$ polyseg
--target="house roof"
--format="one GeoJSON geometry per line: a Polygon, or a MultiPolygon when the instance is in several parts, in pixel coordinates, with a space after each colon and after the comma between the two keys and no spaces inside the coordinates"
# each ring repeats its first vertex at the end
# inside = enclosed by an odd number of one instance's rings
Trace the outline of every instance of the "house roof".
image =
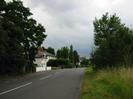
{"type": "Polygon", "coordinates": [[[36,53],[36,58],[41,58],[45,56],[49,56],[54,57],[56,56],[48,52],[41,48],[38,48],[37,55],[36,53]]]}
{"type": "Polygon", "coordinates": [[[46,51],[44,51],[44,53],[45,55],[54,57],[56,56],[46,51]]]}

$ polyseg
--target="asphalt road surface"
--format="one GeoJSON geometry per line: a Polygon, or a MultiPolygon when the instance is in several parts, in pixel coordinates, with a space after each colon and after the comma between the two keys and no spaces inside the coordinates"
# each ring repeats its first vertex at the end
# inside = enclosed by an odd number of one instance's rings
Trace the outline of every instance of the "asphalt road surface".
{"type": "Polygon", "coordinates": [[[81,84],[84,73],[84,69],[82,68],[77,68],[79,69],[73,68],[75,69],[71,69],[57,70],[45,72],[37,73],[31,76],[26,77],[22,79],[14,81],[9,81],[2,83],[0,83],[0,99],[79,99],[80,89],[81,84]]]}

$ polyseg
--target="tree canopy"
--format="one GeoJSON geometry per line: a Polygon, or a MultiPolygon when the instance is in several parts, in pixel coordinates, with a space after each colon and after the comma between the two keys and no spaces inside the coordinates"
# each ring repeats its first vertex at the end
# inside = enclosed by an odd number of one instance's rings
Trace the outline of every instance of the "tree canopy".
{"type": "Polygon", "coordinates": [[[72,66],[73,64],[73,66],[78,64],[79,62],[79,57],[80,57],[77,51],[75,50],[73,50],[73,46],[71,44],[70,48],[68,47],[62,47],[62,48],[57,50],[57,55],[56,55],[58,59],[64,59],[68,60],[71,64],[72,66]]]}
{"type": "Polygon", "coordinates": [[[131,29],[121,22],[120,18],[115,15],[117,14],[111,15],[110,15],[107,13],[103,15],[102,18],[98,19],[95,19],[94,23],[95,41],[96,49],[91,54],[91,59],[90,59],[93,64],[99,67],[109,66],[113,66],[119,64],[123,64],[132,63],[131,61],[133,57],[133,33],[132,29],[131,29]]]}
{"type": "Polygon", "coordinates": [[[57,58],[69,59],[69,48],[67,47],[62,47],[62,48],[57,50],[57,58]]]}
{"type": "Polygon", "coordinates": [[[0,62],[1,66],[0,69],[0,73],[17,73],[27,71],[25,70],[32,71],[33,67],[33,62],[35,58],[36,50],[37,47],[40,46],[46,37],[45,33],[44,35],[45,29],[42,25],[37,23],[33,18],[31,18],[32,13],[31,13],[29,8],[24,7],[23,3],[22,2],[18,0],[14,0],[10,2],[5,2],[5,0],[1,0],[0,5],[0,44],[0,54],[1,54],[0,58],[0,62]]]}
{"type": "Polygon", "coordinates": [[[55,51],[54,48],[50,47],[49,47],[45,50],[48,52],[54,55],[55,55],[55,51]]]}

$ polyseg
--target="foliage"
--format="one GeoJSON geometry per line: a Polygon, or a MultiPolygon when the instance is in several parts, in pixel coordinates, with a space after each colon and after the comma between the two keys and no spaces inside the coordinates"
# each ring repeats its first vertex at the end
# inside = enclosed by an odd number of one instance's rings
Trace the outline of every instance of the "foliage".
{"type": "Polygon", "coordinates": [[[50,47],[49,47],[45,50],[48,52],[54,55],[55,55],[55,51],[54,48],[50,47]]]}
{"type": "Polygon", "coordinates": [[[22,2],[18,0],[14,0],[10,2],[7,3],[3,0],[0,3],[0,42],[0,54],[1,54],[0,58],[0,62],[1,66],[0,69],[0,73],[18,73],[25,72],[25,70],[32,71],[33,67],[33,62],[35,58],[36,50],[37,47],[41,45],[43,41],[46,37],[45,33],[44,35],[45,30],[43,26],[42,25],[37,23],[36,20],[32,19],[31,17],[32,13],[30,12],[29,8],[24,7],[22,2]]]}
{"type": "Polygon", "coordinates": [[[55,67],[59,67],[62,66],[60,67],[68,66],[69,65],[69,61],[65,59],[57,59],[53,60],[49,60],[47,64],[49,66],[55,67]]]}
{"type": "Polygon", "coordinates": [[[89,60],[85,58],[81,61],[81,65],[84,66],[88,66],[89,64],[89,60]]]}
{"type": "Polygon", "coordinates": [[[77,51],[75,49],[73,52],[73,61],[76,66],[77,64],[78,62],[79,64],[79,56],[77,51]]]}
{"type": "Polygon", "coordinates": [[[81,99],[132,99],[133,97],[133,93],[132,95],[133,89],[133,68],[125,68],[123,67],[118,69],[114,68],[112,68],[100,70],[96,72],[96,71],[91,72],[87,70],[86,74],[85,72],[84,80],[82,85],[81,94],[81,99]]]}
{"type": "Polygon", "coordinates": [[[62,48],[57,50],[57,55],[56,55],[58,59],[65,59],[69,61],[70,62],[69,66],[72,67],[74,67],[78,65],[79,61],[79,57],[80,57],[77,51],[75,50],[73,50],[73,46],[71,44],[70,48],[66,47],[62,47],[62,48]]]}
{"type": "Polygon", "coordinates": [[[69,59],[69,48],[67,47],[62,47],[62,48],[57,50],[57,56],[56,54],[57,58],[69,59]]]}
{"type": "Polygon", "coordinates": [[[95,41],[96,49],[95,51],[91,53],[91,57],[90,59],[92,63],[93,64],[97,67],[100,68],[108,66],[113,66],[119,64],[124,64],[129,65],[127,64],[132,64],[133,54],[133,31],[127,27],[123,24],[121,22],[120,18],[115,15],[117,14],[111,15],[109,16],[107,12],[105,15],[103,15],[101,19],[95,19],[94,23],[95,41]]]}
{"type": "Polygon", "coordinates": [[[69,59],[72,64],[73,62],[73,57],[74,59],[73,50],[73,46],[71,44],[69,54],[69,59]]]}

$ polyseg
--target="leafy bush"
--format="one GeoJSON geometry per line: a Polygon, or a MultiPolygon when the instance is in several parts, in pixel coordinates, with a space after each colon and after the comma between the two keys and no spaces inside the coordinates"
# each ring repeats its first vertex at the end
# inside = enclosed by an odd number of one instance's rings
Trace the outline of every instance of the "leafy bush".
{"type": "Polygon", "coordinates": [[[57,67],[61,66],[63,68],[69,66],[69,64],[70,64],[68,60],[64,59],[58,59],[54,60],[49,60],[47,64],[48,66],[57,67]]]}
{"type": "Polygon", "coordinates": [[[84,59],[81,61],[81,65],[84,67],[87,67],[89,64],[89,60],[88,59],[84,59]]]}
{"type": "Polygon", "coordinates": [[[95,19],[94,24],[94,29],[95,35],[94,40],[95,46],[96,46],[94,51],[91,53],[91,57],[90,60],[92,64],[96,66],[96,68],[104,68],[108,66],[113,67],[111,66],[115,66],[115,68],[117,64],[132,65],[133,63],[132,58],[133,60],[133,30],[122,23],[120,18],[115,15],[117,14],[111,15],[110,15],[107,13],[103,15],[102,18],[98,19],[95,19]]]}

